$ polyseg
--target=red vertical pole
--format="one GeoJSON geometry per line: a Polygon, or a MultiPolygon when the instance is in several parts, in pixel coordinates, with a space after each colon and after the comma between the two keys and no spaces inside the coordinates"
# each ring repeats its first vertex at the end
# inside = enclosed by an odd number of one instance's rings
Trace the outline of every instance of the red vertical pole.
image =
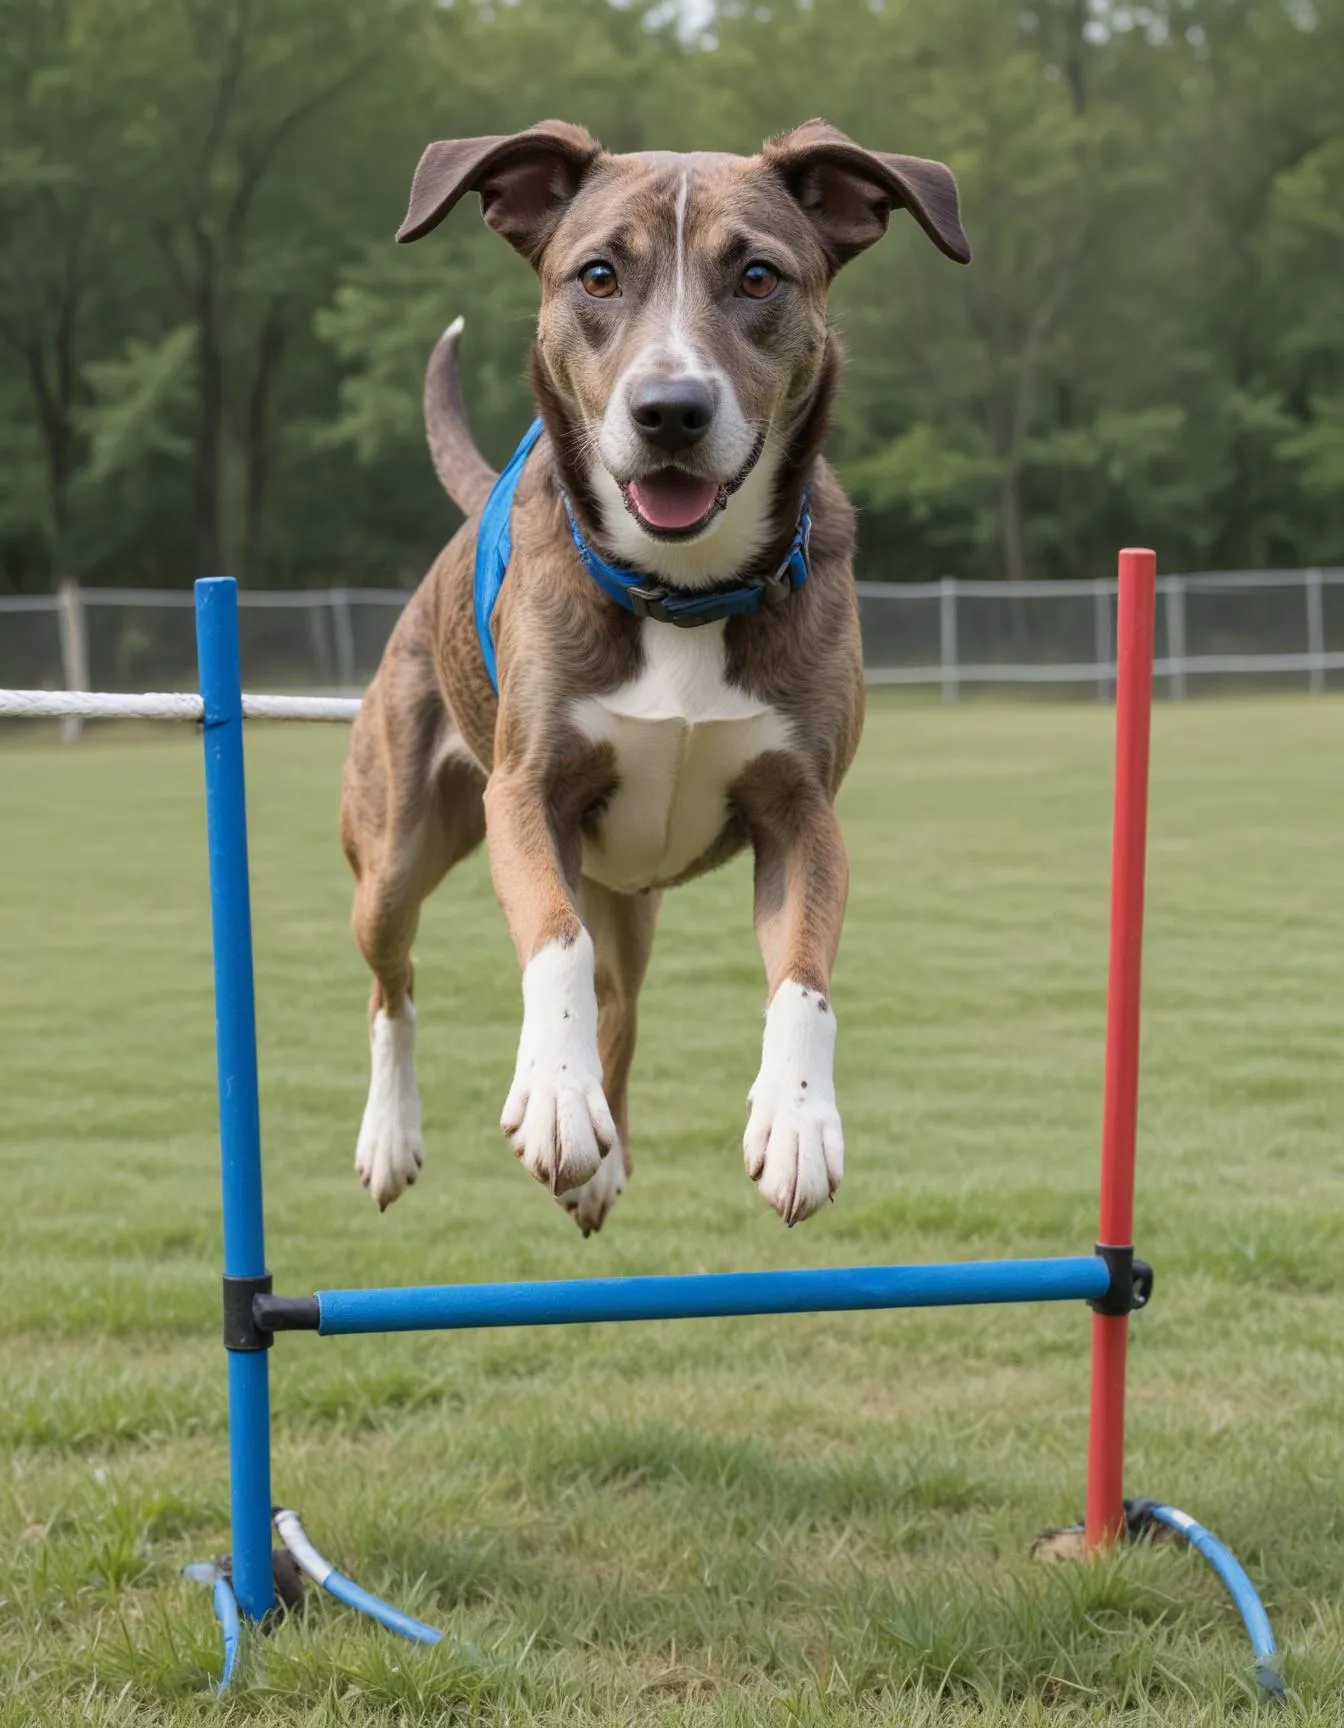
{"type": "MultiPolygon", "coordinates": [[[[1127,549],[1119,553],[1115,772],[1108,1000],[1099,1227],[1099,1244],[1132,1247],[1143,913],[1155,603],[1156,558],[1151,550],[1127,549]]],[[[1085,1540],[1089,1549],[1115,1542],[1123,1533],[1124,1414],[1128,1314],[1094,1316],[1085,1540]]]]}

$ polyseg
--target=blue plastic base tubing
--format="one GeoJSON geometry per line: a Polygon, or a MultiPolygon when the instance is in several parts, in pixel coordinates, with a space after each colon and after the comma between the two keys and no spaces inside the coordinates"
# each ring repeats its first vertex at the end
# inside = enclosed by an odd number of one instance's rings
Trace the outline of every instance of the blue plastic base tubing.
{"type": "Polygon", "coordinates": [[[213,1586],[213,1603],[216,1616],[221,1626],[223,1642],[223,1673],[216,1689],[221,1694],[232,1682],[236,1667],[241,1637],[241,1627],[238,1605],[229,1581],[222,1576],[216,1576],[213,1586]]]}
{"type": "Polygon", "coordinates": [[[411,1641],[433,1645],[444,1641],[444,1633],[406,1614],[364,1589],[342,1574],[316,1550],[306,1533],[297,1513],[288,1508],[274,1508],[275,1525],[286,1548],[304,1575],[339,1601],[373,1619],[398,1635],[411,1641]]]}
{"type": "Polygon", "coordinates": [[[438,1644],[444,1640],[443,1632],[427,1625],[373,1595],[334,1569],[322,1585],[334,1598],[366,1615],[405,1639],[428,1644],[438,1644]]]}
{"type": "Polygon", "coordinates": [[[1252,1645],[1256,1664],[1256,1678],[1263,1691],[1272,1696],[1283,1697],[1285,1689],[1276,1668],[1277,1647],[1265,1609],[1248,1575],[1228,1548],[1186,1513],[1164,1503],[1142,1502],[1132,1509],[1131,1516],[1151,1519],[1178,1532],[1209,1564],[1232,1596],[1252,1645]]]}
{"type": "Polygon", "coordinates": [[[214,1690],[218,1694],[224,1692],[234,1678],[240,1650],[241,1628],[239,1609],[229,1578],[218,1562],[191,1563],[184,1570],[184,1575],[196,1582],[211,1586],[213,1610],[221,1629],[223,1649],[222,1675],[214,1690]]]}
{"type": "MultiPolygon", "coordinates": [[[[1256,1680],[1265,1696],[1281,1700],[1287,1693],[1276,1666],[1277,1648],[1268,1617],[1252,1582],[1230,1550],[1188,1514],[1161,1502],[1129,1502],[1130,1531],[1139,1535],[1148,1519],[1175,1530],[1207,1561],[1232,1596],[1253,1647],[1256,1680]]],[[[296,1512],[277,1507],[273,1514],[282,1539],[303,1573],[337,1600],[411,1641],[434,1646],[444,1641],[446,1634],[395,1608],[343,1575],[313,1547],[296,1512]]],[[[224,1654],[222,1677],[216,1690],[222,1693],[234,1677],[240,1644],[239,1607],[227,1577],[213,1574],[213,1605],[222,1630],[224,1654]]],[[[458,1646],[463,1653],[480,1660],[477,1652],[469,1646],[458,1646]]]]}

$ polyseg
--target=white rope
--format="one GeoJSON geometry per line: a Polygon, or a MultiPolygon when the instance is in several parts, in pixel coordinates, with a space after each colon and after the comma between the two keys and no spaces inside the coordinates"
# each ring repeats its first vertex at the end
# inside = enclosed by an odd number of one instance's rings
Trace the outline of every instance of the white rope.
{"type": "Polygon", "coordinates": [[[58,718],[73,716],[87,719],[112,718],[191,721],[201,718],[204,704],[199,696],[182,694],[119,695],[98,693],[1,690],[0,695],[0,716],[24,718],[58,718]]]}
{"type": "MultiPolygon", "coordinates": [[[[55,692],[0,689],[0,717],[29,718],[136,719],[154,721],[199,721],[204,713],[200,695],[171,693],[122,694],[78,692],[55,692]]],[[[243,695],[242,702],[244,717],[260,719],[342,722],[354,720],[361,706],[358,698],[243,695]]]]}
{"type": "Polygon", "coordinates": [[[266,719],[288,719],[314,721],[353,721],[361,708],[360,698],[320,697],[311,698],[244,694],[242,700],[244,717],[266,719]]]}

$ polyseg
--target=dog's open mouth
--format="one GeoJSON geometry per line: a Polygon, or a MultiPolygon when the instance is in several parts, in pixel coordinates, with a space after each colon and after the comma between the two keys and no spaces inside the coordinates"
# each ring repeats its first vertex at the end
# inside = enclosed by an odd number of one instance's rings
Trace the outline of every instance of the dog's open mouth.
{"type": "Polygon", "coordinates": [[[745,483],[759,459],[765,444],[765,432],[760,432],[743,467],[726,482],[702,478],[670,465],[636,480],[619,483],[626,510],[645,531],[655,538],[674,541],[691,539],[704,530],[725,507],[730,497],[745,483]]]}
{"type": "Polygon", "coordinates": [[[645,530],[661,538],[687,538],[702,531],[727,502],[728,488],[725,484],[701,478],[671,466],[622,485],[621,490],[626,509],[645,530]]]}

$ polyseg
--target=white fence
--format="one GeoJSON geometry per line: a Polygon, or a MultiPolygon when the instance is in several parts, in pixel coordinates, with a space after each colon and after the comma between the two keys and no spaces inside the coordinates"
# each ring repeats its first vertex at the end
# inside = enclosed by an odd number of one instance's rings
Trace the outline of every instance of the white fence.
{"type": "MultiPolygon", "coordinates": [[[[949,702],[976,688],[1032,688],[1108,699],[1114,676],[1115,580],[1013,584],[948,580],[928,585],[860,584],[867,672],[871,685],[930,686],[949,702]]],[[[1242,572],[1160,577],[1155,688],[1174,700],[1230,686],[1344,691],[1344,568],[1283,572],[1242,572]]],[[[191,591],[97,589],[65,583],[58,596],[0,597],[0,687],[135,692],[195,688],[194,612],[191,591]]],[[[253,690],[358,693],[371,677],[408,593],[390,590],[336,589],[240,594],[241,651],[248,685],[253,690]]]]}

